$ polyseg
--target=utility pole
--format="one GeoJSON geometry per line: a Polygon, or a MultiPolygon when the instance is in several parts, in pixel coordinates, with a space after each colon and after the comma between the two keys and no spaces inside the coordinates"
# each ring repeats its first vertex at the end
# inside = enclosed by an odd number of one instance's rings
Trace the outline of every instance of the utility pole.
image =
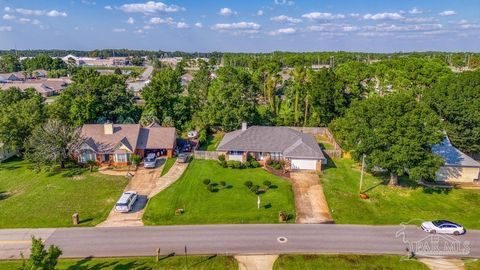
{"type": "Polygon", "coordinates": [[[359,194],[361,194],[362,187],[363,183],[363,177],[364,173],[365,159],[366,155],[364,154],[363,153],[362,160],[362,165],[361,174],[360,181],[359,190],[359,194]]]}

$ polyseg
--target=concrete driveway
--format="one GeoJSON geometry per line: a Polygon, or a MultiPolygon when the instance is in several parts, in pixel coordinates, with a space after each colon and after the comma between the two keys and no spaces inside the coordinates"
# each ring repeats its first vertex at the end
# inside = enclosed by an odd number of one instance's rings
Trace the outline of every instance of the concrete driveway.
{"type": "Polygon", "coordinates": [[[290,176],[292,182],[292,186],[295,198],[295,204],[297,216],[296,219],[296,223],[308,224],[325,223],[332,223],[333,221],[322,188],[319,177],[315,172],[298,171],[300,172],[291,172],[290,176]]]}
{"type": "Polygon", "coordinates": [[[143,226],[142,218],[144,213],[145,207],[149,197],[150,192],[155,188],[160,177],[165,163],[165,159],[161,159],[157,161],[157,167],[152,169],[146,169],[140,166],[137,170],[124,191],[136,191],[138,194],[138,198],[133,207],[132,211],[125,213],[118,213],[113,208],[105,221],[97,225],[99,227],[118,227],[139,226],[143,226]]]}

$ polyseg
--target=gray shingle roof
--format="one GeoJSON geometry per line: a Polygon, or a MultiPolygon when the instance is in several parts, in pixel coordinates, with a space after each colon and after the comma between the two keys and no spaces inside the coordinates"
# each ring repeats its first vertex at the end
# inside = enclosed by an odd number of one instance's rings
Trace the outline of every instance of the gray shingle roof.
{"type": "Polygon", "coordinates": [[[445,166],[472,167],[480,167],[480,163],[476,161],[452,145],[448,137],[444,137],[446,138],[439,144],[432,146],[432,152],[436,154],[441,156],[445,161],[445,166]]]}
{"type": "Polygon", "coordinates": [[[325,158],[318,144],[313,136],[296,131],[287,127],[253,126],[244,131],[238,130],[226,134],[216,149],[220,151],[242,151],[265,152],[281,152],[285,157],[294,158],[326,159],[325,158]]]}

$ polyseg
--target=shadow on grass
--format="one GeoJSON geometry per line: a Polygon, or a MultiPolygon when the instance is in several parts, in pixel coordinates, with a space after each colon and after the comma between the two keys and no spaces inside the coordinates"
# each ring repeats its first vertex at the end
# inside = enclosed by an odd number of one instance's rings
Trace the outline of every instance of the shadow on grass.
{"type": "Polygon", "coordinates": [[[203,260],[196,263],[192,265],[189,266],[192,267],[193,267],[208,261],[217,257],[216,253],[215,255],[212,255],[208,257],[203,260]]]}
{"type": "Polygon", "coordinates": [[[79,221],[79,224],[83,224],[93,221],[93,218],[85,218],[87,219],[83,219],[79,221]]]}
{"type": "Polygon", "coordinates": [[[88,257],[83,259],[76,262],[75,264],[68,267],[67,270],[99,270],[108,268],[116,270],[147,270],[152,268],[145,266],[145,263],[138,263],[135,261],[125,263],[121,263],[118,261],[92,263],[92,257],[88,257]]]}
{"type": "Polygon", "coordinates": [[[327,169],[337,168],[336,164],[334,163],[332,159],[327,156],[326,159],[327,157],[327,164],[323,165],[322,163],[322,166],[323,170],[329,170],[327,169]]]}

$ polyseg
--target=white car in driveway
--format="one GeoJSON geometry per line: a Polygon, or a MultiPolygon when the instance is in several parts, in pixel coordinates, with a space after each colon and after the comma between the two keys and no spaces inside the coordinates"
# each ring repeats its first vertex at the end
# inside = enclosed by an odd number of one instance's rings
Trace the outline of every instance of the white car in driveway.
{"type": "Polygon", "coordinates": [[[147,156],[144,160],[144,168],[155,168],[156,166],[156,160],[157,162],[156,155],[153,153],[151,153],[147,155],[147,156]]]}
{"type": "Polygon", "coordinates": [[[422,230],[429,233],[435,233],[450,234],[459,235],[465,233],[465,229],[460,225],[456,223],[450,221],[444,220],[436,220],[434,221],[427,221],[422,223],[421,226],[422,230]]]}
{"type": "Polygon", "coordinates": [[[126,191],[128,192],[124,192],[117,202],[115,206],[115,210],[118,212],[125,213],[131,211],[135,202],[137,201],[138,196],[137,192],[133,191],[126,191]]]}

